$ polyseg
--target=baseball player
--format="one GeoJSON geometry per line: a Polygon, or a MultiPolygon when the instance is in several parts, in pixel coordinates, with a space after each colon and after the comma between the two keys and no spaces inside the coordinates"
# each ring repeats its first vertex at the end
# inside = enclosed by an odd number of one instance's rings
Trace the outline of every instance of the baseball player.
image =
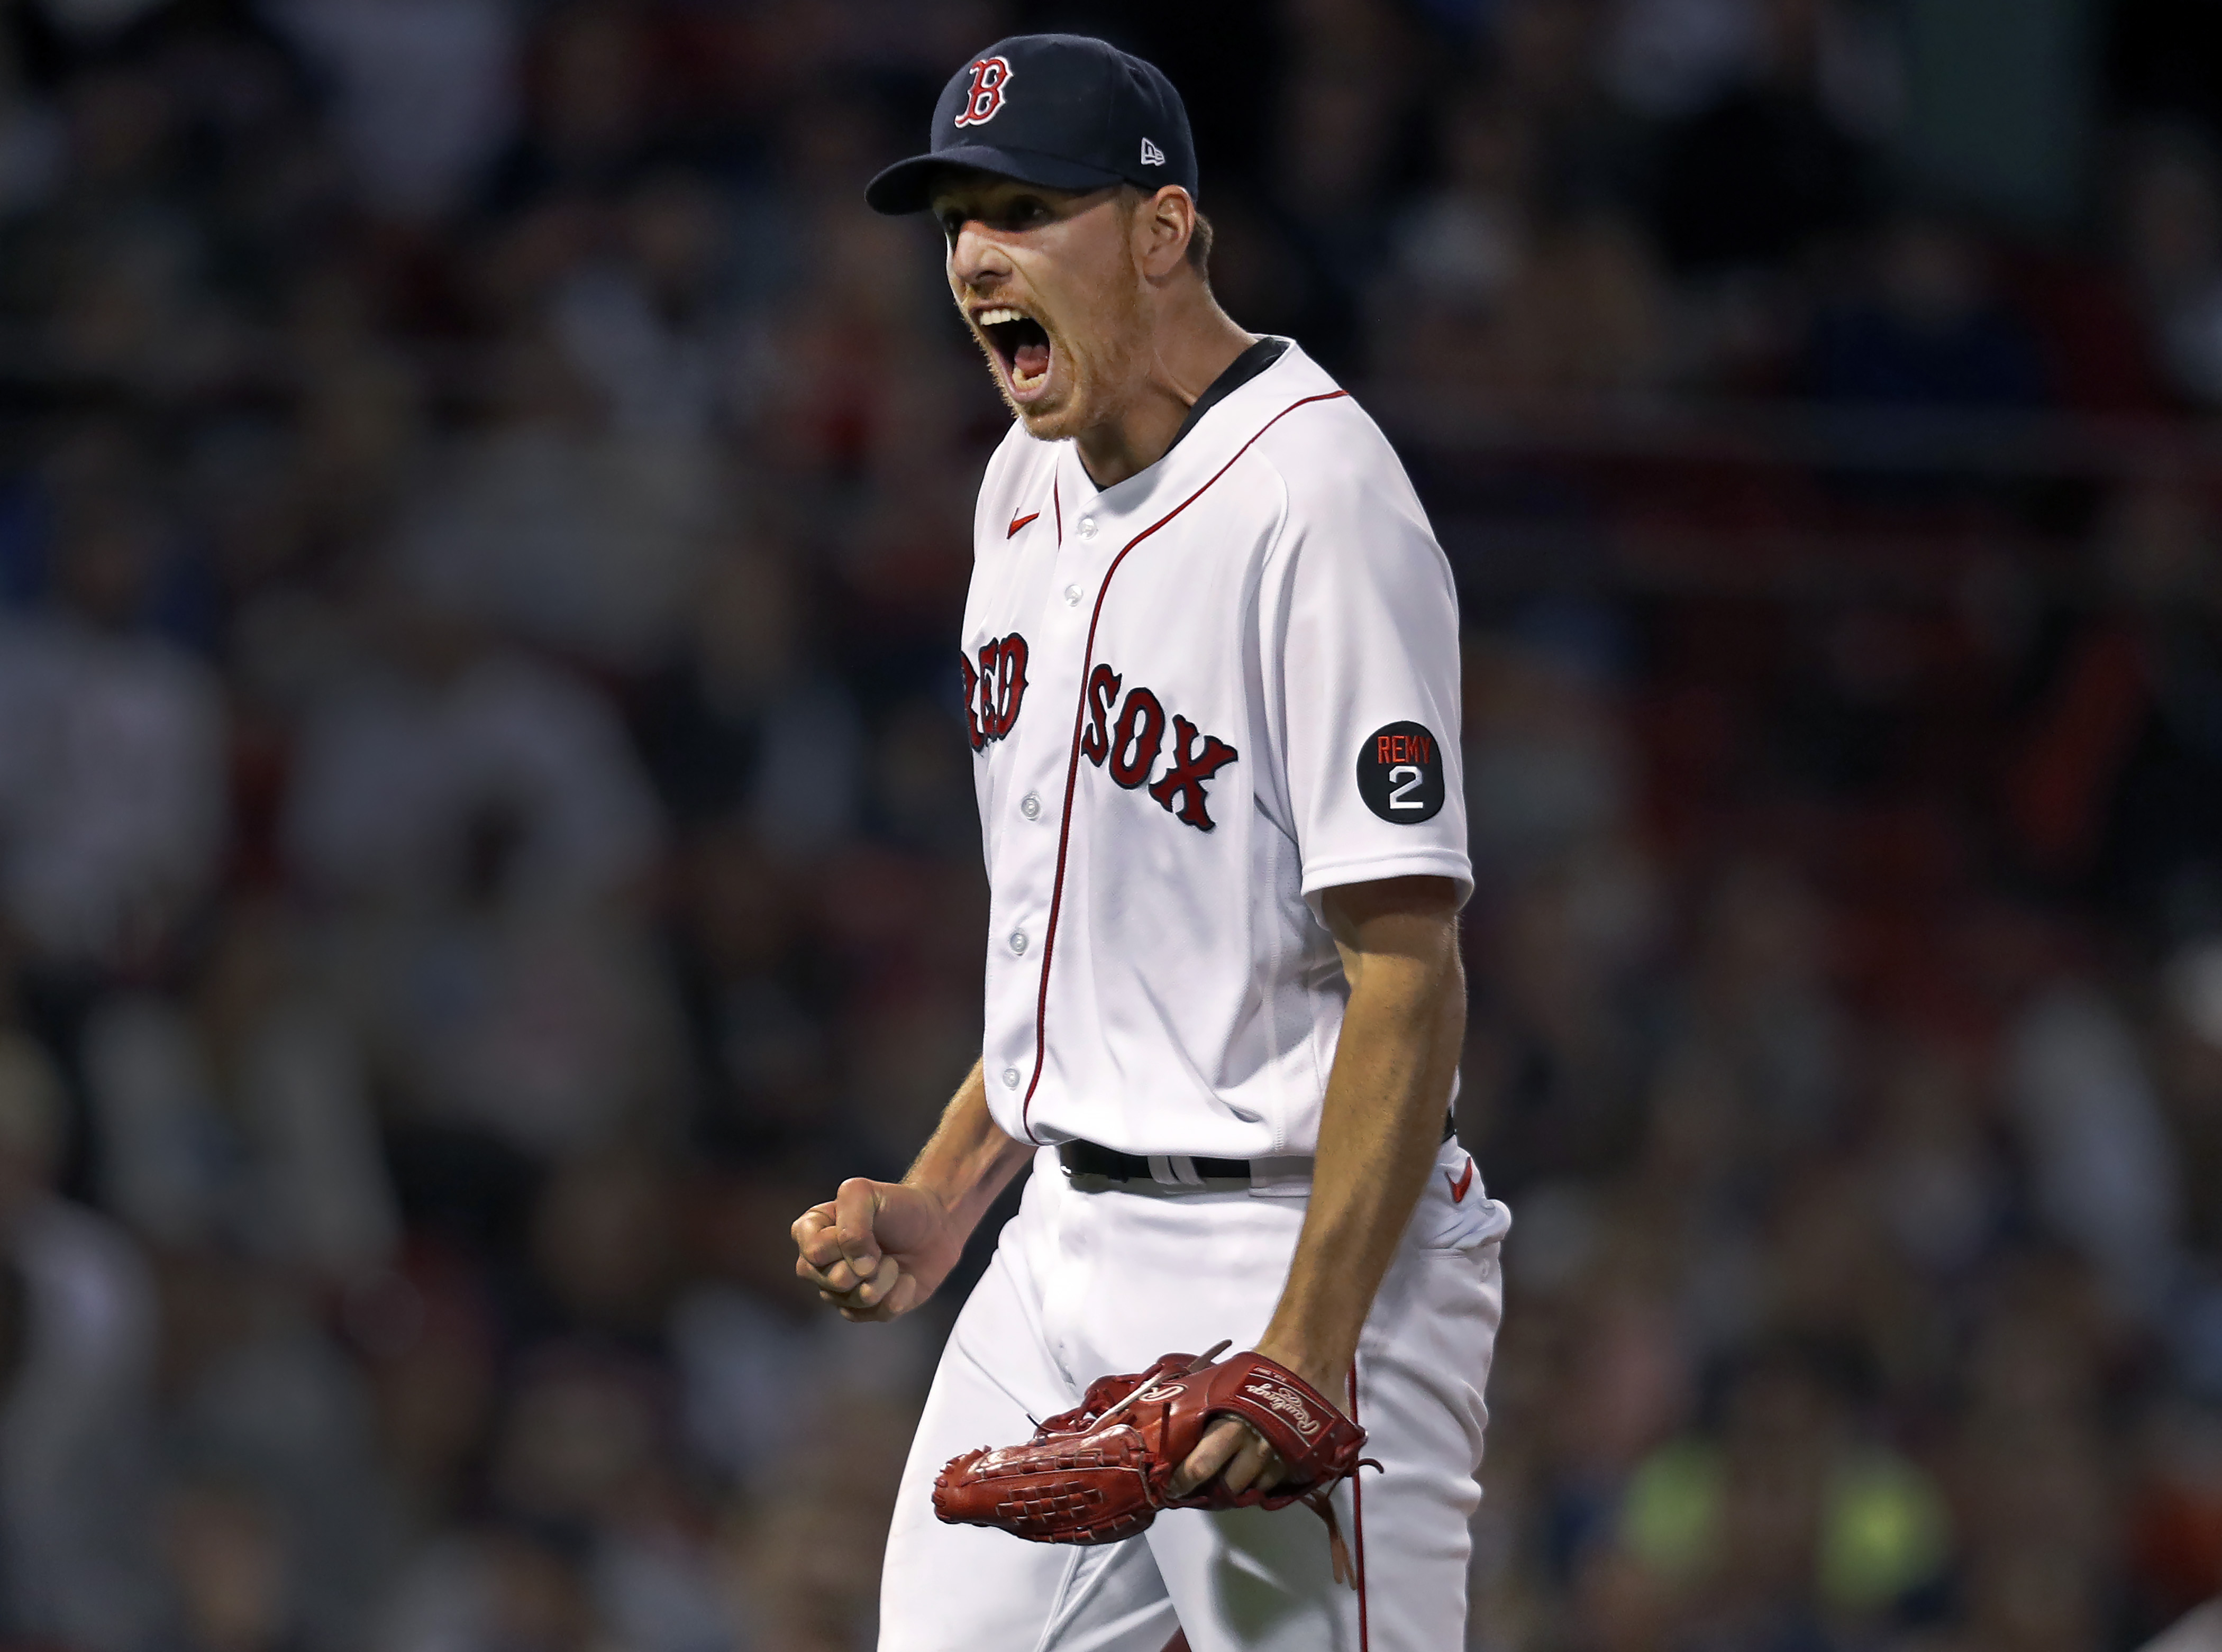
{"type": "Polygon", "coordinates": [[[1031,1167],[1021,1205],[948,1341],[904,1477],[882,1578],[882,1652],[1161,1652],[1168,1647],[1446,1652],[1464,1644],[1468,1541],[1500,1296],[1497,1244],[1510,1222],[1447,1129],[1465,1014],[1455,915],[1472,888],[1461,798],[1458,625],[1451,574],[1397,458],[1372,421],[1293,342],[1245,333],[1214,301],[1190,129],[1178,94],[1155,67],[1089,38],[1036,35],[998,42],[951,79],[934,115],[930,151],[880,173],[866,198],[881,212],[931,211],[946,237],[949,286],[1015,418],[982,482],[959,663],[991,892],[982,1055],[901,1184],[852,1179],[795,1222],[799,1272],[851,1319],[892,1319],[929,1298],[998,1192],[1031,1167]],[[1309,1428],[1322,1396],[1361,1430],[1371,1467],[1313,1489],[1334,1523],[1268,1506],[1293,1470],[1258,1427],[1216,1410],[1151,1498],[1164,1508],[1137,1536],[1083,1547],[936,1518],[936,1480],[958,1454],[1021,1441],[1104,1377],[1229,1341],[1271,1383],[1252,1387],[1309,1428]]]}

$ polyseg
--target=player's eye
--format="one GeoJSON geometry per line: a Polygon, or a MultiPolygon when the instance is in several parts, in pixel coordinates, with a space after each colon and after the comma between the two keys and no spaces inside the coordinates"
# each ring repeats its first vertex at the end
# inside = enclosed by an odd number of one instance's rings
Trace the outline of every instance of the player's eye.
{"type": "Polygon", "coordinates": [[[953,248],[967,223],[976,222],[1001,230],[1027,229],[1051,221],[1056,216],[1047,201],[1033,196],[1017,196],[1004,203],[975,208],[970,211],[954,207],[938,214],[938,222],[948,243],[953,248]]]}

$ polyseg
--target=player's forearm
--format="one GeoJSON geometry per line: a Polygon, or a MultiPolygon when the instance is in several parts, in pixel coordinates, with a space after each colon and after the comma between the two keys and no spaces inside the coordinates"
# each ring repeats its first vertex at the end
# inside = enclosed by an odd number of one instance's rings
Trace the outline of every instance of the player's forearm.
{"type": "Polygon", "coordinates": [[[988,1108],[982,1069],[977,1061],[949,1103],[936,1130],[904,1178],[905,1184],[935,1195],[962,1233],[968,1235],[998,1196],[1029,1160],[1033,1148],[1009,1137],[996,1125],[988,1108]]]}
{"type": "Polygon", "coordinates": [[[1397,950],[1368,953],[1356,975],[1323,1104],[1312,1196],[1288,1281],[1260,1350],[1302,1373],[1328,1393],[1338,1393],[1372,1302],[1409,1222],[1438,1150],[1465,1026],[1465,990],[1453,917],[1430,920],[1416,916],[1400,920],[1397,950]]]}

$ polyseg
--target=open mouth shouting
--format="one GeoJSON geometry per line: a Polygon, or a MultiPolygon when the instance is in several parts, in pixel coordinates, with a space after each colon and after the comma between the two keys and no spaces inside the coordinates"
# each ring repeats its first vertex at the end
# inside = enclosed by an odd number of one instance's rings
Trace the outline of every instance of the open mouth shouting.
{"type": "Polygon", "coordinates": [[[1039,398],[1047,385],[1052,354],[1049,335],[1039,321],[1010,306],[989,306],[976,312],[973,320],[1002,368],[1014,400],[1023,404],[1039,398]]]}

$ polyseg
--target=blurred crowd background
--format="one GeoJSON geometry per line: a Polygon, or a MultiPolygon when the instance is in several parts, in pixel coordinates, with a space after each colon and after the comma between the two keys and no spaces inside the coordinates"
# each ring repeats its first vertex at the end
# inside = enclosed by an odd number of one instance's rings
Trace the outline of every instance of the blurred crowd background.
{"type": "Polygon", "coordinates": [[[1014,28],[1093,28],[1162,62],[1196,115],[1222,300],[1246,327],[1290,333],[1357,388],[1409,455],[1465,593],[1473,1016],[1459,1128],[1517,1215],[1473,1573],[1473,1648],[1561,1652],[2090,1652],[2134,1646],[2222,1585],[2222,11],[2208,0],[6,0],[0,75],[0,1643],[67,1652],[823,1652],[871,1646],[879,1538],[922,1383],[960,1291],[897,1328],[845,1328],[793,1281],[787,1224],[844,1174],[898,1175],[976,1048],[984,900],[954,658],[973,487],[1005,418],[945,298],[932,229],[864,212],[863,179],[918,142],[943,78],[1014,28]]]}

